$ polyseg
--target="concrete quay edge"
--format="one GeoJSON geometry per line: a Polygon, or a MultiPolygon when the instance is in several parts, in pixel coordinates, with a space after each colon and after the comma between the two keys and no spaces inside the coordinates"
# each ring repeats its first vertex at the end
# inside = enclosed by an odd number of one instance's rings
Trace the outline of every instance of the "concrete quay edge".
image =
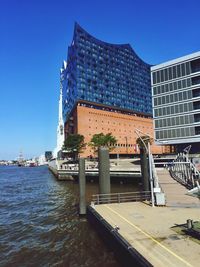
{"type": "Polygon", "coordinates": [[[149,267],[154,266],[146,260],[137,250],[132,247],[126,239],[124,239],[122,235],[103,218],[99,213],[95,211],[95,209],[88,205],[87,210],[87,218],[88,220],[97,231],[98,233],[108,246],[108,247],[114,251],[116,257],[122,266],[127,267],[137,266],[140,267],[149,267]]]}

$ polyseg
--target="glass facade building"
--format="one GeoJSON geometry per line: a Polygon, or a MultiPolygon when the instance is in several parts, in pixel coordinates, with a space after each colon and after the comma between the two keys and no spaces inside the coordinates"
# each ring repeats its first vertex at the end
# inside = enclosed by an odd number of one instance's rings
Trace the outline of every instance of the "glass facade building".
{"type": "Polygon", "coordinates": [[[129,44],[112,44],[101,41],[95,38],[88,33],[76,23],[74,30],[73,40],[68,49],[67,66],[65,70],[62,74],[63,102],[63,117],[65,122],[69,119],[71,111],[79,101],[84,101],[101,105],[105,105],[110,107],[124,109],[145,114],[152,115],[151,87],[150,66],[151,65],[147,64],[138,57],[129,44]]]}
{"type": "Polygon", "coordinates": [[[165,142],[169,144],[182,144],[195,143],[200,141],[200,52],[199,52],[158,65],[151,67],[152,83],[153,109],[155,136],[158,141],[165,142]]]}

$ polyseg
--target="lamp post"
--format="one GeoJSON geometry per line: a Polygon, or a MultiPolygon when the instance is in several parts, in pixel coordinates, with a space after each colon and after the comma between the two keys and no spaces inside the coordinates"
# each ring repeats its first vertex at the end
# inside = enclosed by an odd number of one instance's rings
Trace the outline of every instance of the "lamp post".
{"type": "MultiPolygon", "coordinates": [[[[152,207],[156,206],[155,205],[154,195],[153,184],[152,168],[152,162],[151,157],[152,157],[150,149],[150,140],[149,140],[148,145],[147,147],[144,141],[148,139],[142,139],[139,133],[140,132],[137,128],[135,131],[137,135],[143,144],[145,149],[148,154],[149,162],[149,179],[150,183],[151,199],[152,207]]],[[[147,138],[149,139],[149,137],[147,138]]]]}
{"type": "MultiPolygon", "coordinates": [[[[138,136],[142,142],[148,154],[149,160],[149,178],[150,182],[151,194],[152,207],[156,206],[155,205],[154,194],[154,185],[156,189],[158,186],[158,181],[154,173],[154,178],[153,175],[153,170],[154,172],[153,166],[153,157],[151,153],[150,146],[150,142],[148,142],[148,147],[147,147],[144,141],[145,140],[147,139],[142,139],[139,133],[144,133],[141,131],[137,129],[135,131],[138,136]]],[[[162,144],[165,144],[169,142],[167,141],[161,141],[154,138],[154,140],[162,144]]],[[[153,137],[148,134],[146,134],[144,135],[148,135],[147,136],[152,138],[153,137]]]]}
{"type": "Polygon", "coordinates": [[[154,190],[153,183],[152,168],[152,158],[151,160],[152,155],[150,151],[150,140],[148,143],[148,149],[149,163],[149,167],[150,181],[151,195],[152,207],[156,206],[155,205],[154,195],[154,191],[152,190],[154,190]]]}

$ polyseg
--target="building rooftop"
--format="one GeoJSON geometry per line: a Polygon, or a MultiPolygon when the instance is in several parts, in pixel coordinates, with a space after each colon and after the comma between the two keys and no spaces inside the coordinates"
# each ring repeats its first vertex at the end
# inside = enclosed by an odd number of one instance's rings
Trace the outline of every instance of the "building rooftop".
{"type": "Polygon", "coordinates": [[[164,62],[165,63],[158,64],[154,66],[151,67],[151,71],[153,71],[161,68],[165,68],[165,67],[173,65],[179,63],[191,60],[192,59],[194,59],[200,57],[200,51],[194,53],[181,57],[168,61],[164,62]]]}

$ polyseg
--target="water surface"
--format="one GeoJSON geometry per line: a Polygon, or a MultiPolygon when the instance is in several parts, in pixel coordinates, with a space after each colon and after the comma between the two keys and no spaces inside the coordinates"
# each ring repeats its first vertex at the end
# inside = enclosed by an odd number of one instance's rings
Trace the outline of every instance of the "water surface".
{"type": "MultiPolygon", "coordinates": [[[[40,167],[30,168],[11,166],[0,166],[0,266],[43,266],[96,267],[120,267],[113,254],[86,220],[78,216],[78,184],[73,182],[58,182],[50,172],[47,167],[40,167]]],[[[112,192],[135,191],[134,185],[122,185],[116,184],[112,186],[112,192]]],[[[87,183],[87,199],[89,200],[92,194],[98,193],[98,188],[97,184],[87,183]]]]}

